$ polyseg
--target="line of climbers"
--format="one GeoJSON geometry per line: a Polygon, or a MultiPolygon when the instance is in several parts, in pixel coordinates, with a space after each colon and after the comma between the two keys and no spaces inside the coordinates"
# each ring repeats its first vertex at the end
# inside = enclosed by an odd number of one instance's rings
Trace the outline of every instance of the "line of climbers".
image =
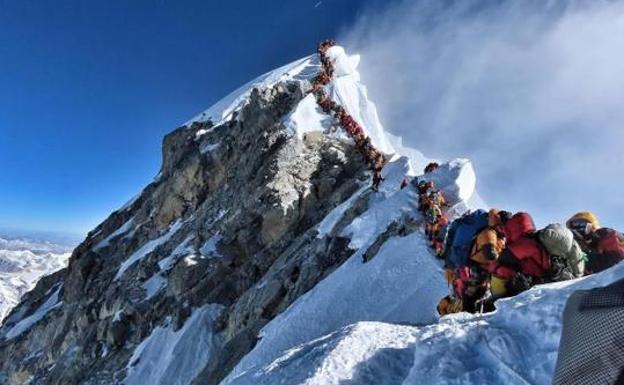
{"type": "MultiPolygon", "coordinates": [[[[471,312],[493,311],[495,299],[515,295],[537,284],[567,280],[602,271],[624,260],[624,235],[613,229],[601,227],[596,216],[589,212],[577,213],[567,221],[565,226],[560,224],[550,224],[543,229],[537,230],[530,215],[525,212],[512,213],[498,209],[470,211],[450,223],[446,211],[448,205],[443,193],[435,188],[431,181],[415,180],[419,198],[419,207],[425,218],[425,231],[437,256],[445,261],[445,275],[452,292],[438,303],[438,311],[441,315],[464,311],[471,312]]],[[[437,163],[430,163],[424,173],[431,172],[438,167],[437,163]]]]}
{"type": "Polygon", "coordinates": [[[313,79],[311,92],[313,93],[319,106],[325,113],[333,115],[337,122],[354,141],[357,150],[365,159],[373,173],[372,188],[375,192],[379,190],[379,185],[383,180],[381,172],[386,162],[384,154],[373,146],[370,139],[365,133],[362,127],[357,122],[345,109],[330,98],[324,88],[332,79],[334,72],[334,68],[330,59],[327,55],[327,50],[337,44],[334,40],[325,40],[320,43],[318,47],[318,54],[322,65],[319,74],[313,79]]]}

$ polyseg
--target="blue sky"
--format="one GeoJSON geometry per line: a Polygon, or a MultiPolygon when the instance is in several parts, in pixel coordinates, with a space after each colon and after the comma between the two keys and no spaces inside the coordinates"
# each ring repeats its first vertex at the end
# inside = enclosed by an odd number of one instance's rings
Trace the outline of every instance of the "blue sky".
{"type": "Polygon", "coordinates": [[[194,1],[0,1],[0,227],[64,232],[85,233],[136,193],[154,177],[160,165],[161,137],[181,123],[255,76],[312,52],[320,39],[334,36],[354,22],[358,15],[388,2],[348,0],[194,1]]]}
{"type": "Polygon", "coordinates": [[[0,1],[0,229],[14,228],[84,234],[150,182],[160,166],[162,136],[255,76],[313,52],[319,39],[338,36],[348,49],[362,54],[360,72],[387,130],[402,136],[405,143],[440,161],[460,156],[471,158],[477,170],[479,195],[491,206],[531,212],[539,225],[565,221],[574,211],[595,210],[605,225],[623,228],[624,184],[616,165],[624,163],[624,108],[624,57],[617,48],[624,44],[624,2],[572,0],[509,2],[474,0],[451,2],[403,0],[144,1],[0,1]]]}

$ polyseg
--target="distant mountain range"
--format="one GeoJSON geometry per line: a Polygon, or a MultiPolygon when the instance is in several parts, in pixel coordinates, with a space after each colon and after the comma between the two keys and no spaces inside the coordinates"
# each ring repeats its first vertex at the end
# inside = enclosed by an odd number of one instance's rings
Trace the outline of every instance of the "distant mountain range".
{"type": "Polygon", "coordinates": [[[31,289],[41,277],[52,273],[66,266],[70,255],[75,243],[70,236],[58,235],[54,236],[49,234],[47,240],[44,233],[31,234],[30,237],[17,235],[17,231],[8,231],[5,233],[0,231],[0,322],[4,319],[8,313],[19,301],[24,294],[31,289]]]}
{"type": "Polygon", "coordinates": [[[26,241],[29,245],[54,244],[70,251],[81,242],[84,238],[83,234],[61,232],[33,230],[27,230],[7,228],[0,226],[0,237],[6,241],[11,240],[19,240],[26,241]]]}

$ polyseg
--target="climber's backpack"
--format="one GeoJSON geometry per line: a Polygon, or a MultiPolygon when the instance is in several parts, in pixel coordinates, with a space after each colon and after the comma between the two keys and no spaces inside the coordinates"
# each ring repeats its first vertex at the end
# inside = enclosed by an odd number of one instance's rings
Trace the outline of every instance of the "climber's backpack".
{"type": "Polygon", "coordinates": [[[612,229],[606,228],[601,228],[596,231],[596,234],[599,238],[598,247],[598,251],[603,254],[611,253],[615,255],[620,259],[624,259],[624,244],[623,240],[624,236],[618,232],[612,229]]]}
{"type": "Polygon", "coordinates": [[[530,214],[523,212],[518,212],[511,217],[504,225],[504,231],[506,238],[506,249],[500,259],[500,263],[511,267],[515,265],[516,270],[534,277],[545,278],[549,275],[551,267],[550,255],[538,240],[535,231],[535,226],[530,214]]]}
{"type": "Polygon", "coordinates": [[[466,214],[454,221],[449,236],[452,231],[453,238],[449,242],[450,246],[446,254],[446,263],[448,267],[458,268],[467,265],[473,240],[478,233],[488,226],[488,213],[483,210],[477,210],[466,214]]]}
{"type": "Polygon", "coordinates": [[[531,216],[525,212],[518,212],[511,217],[504,225],[504,230],[506,238],[507,243],[511,243],[525,234],[535,231],[535,226],[531,216]]]}
{"type": "Polygon", "coordinates": [[[599,228],[594,234],[596,246],[595,252],[590,253],[586,268],[588,273],[597,273],[609,268],[623,260],[624,260],[624,235],[612,229],[606,228],[599,228]]]}
{"type": "Polygon", "coordinates": [[[567,267],[575,277],[581,277],[584,273],[585,267],[584,254],[578,244],[574,239],[573,233],[566,227],[560,224],[551,224],[538,232],[539,240],[549,253],[551,258],[559,257],[563,259],[567,267]]]}

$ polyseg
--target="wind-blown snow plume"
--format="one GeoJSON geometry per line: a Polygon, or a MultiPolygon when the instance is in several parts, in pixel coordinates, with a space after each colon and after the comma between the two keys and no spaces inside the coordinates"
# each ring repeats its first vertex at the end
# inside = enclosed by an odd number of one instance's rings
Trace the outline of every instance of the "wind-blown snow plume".
{"type": "Polygon", "coordinates": [[[353,50],[362,53],[361,74],[375,99],[387,129],[403,137],[407,144],[420,149],[426,156],[446,159],[464,155],[474,161],[479,178],[481,196],[492,205],[531,211],[540,223],[563,220],[578,209],[595,210],[609,226],[623,226],[622,220],[616,216],[624,207],[620,197],[624,185],[615,166],[624,162],[624,131],[620,128],[624,118],[624,69],[621,52],[624,45],[624,3],[608,1],[532,1],[495,3],[475,0],[464,2],[403,2],[380,14],[364,16],[342,40],[353,50]]]}

